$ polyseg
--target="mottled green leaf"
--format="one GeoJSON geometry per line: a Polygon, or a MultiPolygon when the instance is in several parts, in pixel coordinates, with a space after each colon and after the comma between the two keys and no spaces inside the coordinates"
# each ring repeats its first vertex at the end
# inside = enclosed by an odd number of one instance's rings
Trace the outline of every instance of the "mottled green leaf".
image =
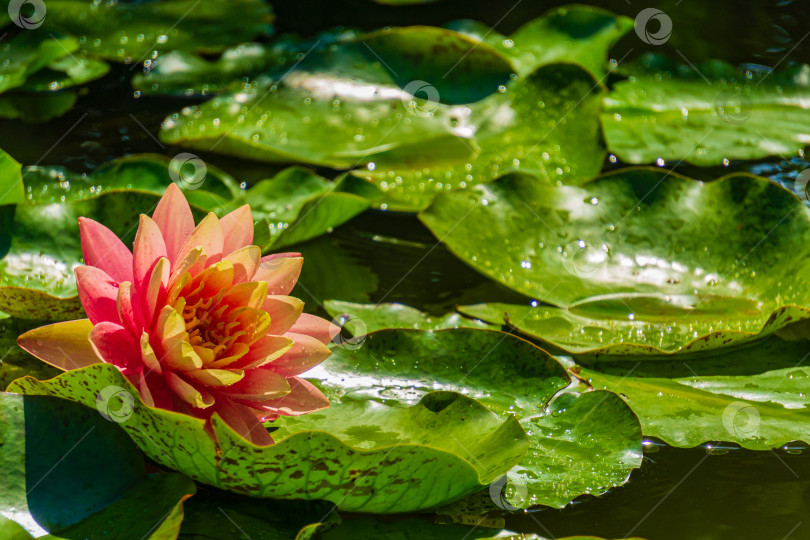
{"type": "Polygon", "coordinates": [[[325,499],[336,503],[340,509],[373,513],[410,512],[434,507],[485,487],[520,460],[529,445],[524,432],[512,416],[502,420],[473,399],[449,392],[434,392],[409,408],[391,407],[369,401],[336,404],[325,410],[299,417],[284,417],[273,423],[275,444],[261,448],[248,443],[214,415],[213,424],[216,441],[205,431],[204,420],[144,405],[134,388],[113,365],[99,364],[65,373],[44,383],[28,377],[13,382],[9,390],[30,394],[47,394],[95,406],[98,393],[109,385],[119,386],[135,396],[133,414],[120,424],[145,453],[160,464],[180,471],[199,481],[251,496],[296,499],[325,499]]]}
{"type": "Polygon", "coordinates": [[[80,53],[126,63],[151,60],[163,52],[179,49],[207,52],[217,52],[228,46],[247,41],[270,30],[269,24],[272,19],[269,5],[259,0],[208,0],[204,2],[193,0],[172,0],[137,2],[90,2],[83,0],[48,0],[47,12],[42,29],[58,29],[80,38],[81,44],[80,53]]]}
{"type": "Polygon", "coordinates": [[[579,187],[547,185],[523,175],[512,175],[475,189],[445,194],[419,217],[460,258],[481,272],[522,293],[565,309],[518,306],[480,306],[462,311],[496,324],[508,316],[509,323],[564,349],[579,352],[619,344],[631,353],[691,352],[742,343],[772,333],[792,322],[810,318],[810,292],[797,277],[810,271],[810,250],[802,239],[810,232],[810,211],[794,194],[767,180],[749,175],[734,175],[705,183],[656,169],[624,169],[579,187]]]}
{"type": "Polygon", "coordinates": [[[415,402],[432,390],[450,390],[471,396],[502,416],[517,415],[529,436],[531,449],[508,475],[508,483],[520,493],[519,499],[501,499],[507,480],[441,511],[447,513],[466,515],[501,509],[517,509],[539,504],[558,507],[564,506],[577,496],[586,493],[598,494],[611,487],[625,483],[631,470],[641,465],[641,431],[634,413],[614,394],[603,392],[564,394],[550,401],[569,381],[562,366],[544,351],[516,337],[500,332],[460,328],[435,331],[383,330],[343,342],[325,362],[309,373],[322,381],[321,385],[333,402],[350,403],[369,400],[399,406],[415,402]]]}
{"type": "Polygon", "coordinates": [[[196,492],[193,482],[179,474],[145,475],[143,457],[123,431],[95,411],[50,397],[28,396],[0,393],[0,464],[4,477],[4,489],[0,497],[0,514],[17,522],[30,532],[40,535],[44,532],[54,533],[53,538],[76,539],[109,537],[114,538],[167,540],[176,536],[182,517],[182,501],[196,492]]]}
{"type": "Polygon", "coordinates": [[[650,68],[616,84],[605,100],[602,121],[608,149],[627,163],[651,163],[660,158],[666,161],[685,161],[699,165],[717,165],[735,159],[758,159],[773,155],[797,155],[807,143],[806,127],[810,119],[808,108],[810,93],[810,65],[780,73],[740,71],[723,62],[709,62],[698,68],[681,67],[655,59],[650,68]]]}
{"type": "Polygon", "coordinates": [[[340,318],[343,325],[348,324],[348,328],[354,335],[368,333],[383,329],[407,329],[434,330],[454,328],[466,328],[499,329],[500,325],[491,325],[479,320],[465,318],[455,313],[451,313],[435,317],[411,307],[399,303],[363,304],[334,300],[324,301],[324,307],[331,317],[340,318]]]}

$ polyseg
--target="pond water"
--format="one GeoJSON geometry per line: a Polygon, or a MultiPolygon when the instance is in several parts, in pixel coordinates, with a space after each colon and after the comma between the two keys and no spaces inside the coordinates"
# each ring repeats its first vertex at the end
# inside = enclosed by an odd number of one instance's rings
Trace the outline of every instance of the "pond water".
{"type": "MultiPolygon", "coordinates": [[[[691,449],[678,449],[647,439],[643,467],[633,473],[628,483],[602,498],[585,497],[563,510],[546,510],[510,517],[506,523],[513,530],[555,537],[578,534],[612,537],[637,536],[654,540],[810,538],[810,451],[799,443],[774,451],[755,452],[716,442],[691,449]]],[[[533,301],[480,275],[454,256],[412,215],[370,210],[325,236],[290,249],[302,251],[308,262],[298,291],[310,310],[325,315],[321,302],[331,298],[360,302],[399,302],[439,315],[459,305],[498,301],[525,304],[533,301]]],[[[0,146],[23,164],[63,165],[78,172],[89,172],[104,162],[129,153],[150,152],[173,156],[177,150],[154,139],[165,116],[200,99],[133,96],[129,66],[113,66],[111,73],[91,86],[92,90],[69,114],[43,125],[0,121],[0,146]]],[[[756,2],[671,0],[654,4],[672,17],[674,27],[690,29],[673,33],[663,52],[695,63],[720,57],[732,63],[773,66],[787,58],[794,62],[810,62],[810,12],[801,1],[756,2]]],[[[395,8],[354,0],[337,5],[327,2],[282,2],[275,4],[277,33],[296,32],[309,37],[334,26],[376,28],[388,25],[428,24],[437,25],[459,18],[479,19],[505,33],[561,2],[490,2],[482,0],[458,0],[395,8]]],[[[791,189],[798,173],[810,166],[801,156],[782,156],[754,162],[731,162],[725,167],[701,168],[681,163],[663,163],[686,175],[705,180],[740,171],[763,175],[791,189]]],[[[248,184],[270,176],[282,167],[203,153],[200,157],[248,184]]],[[[611,50],[611,56],[633,58],[648,50],[631,32],[611,50]]],[[[631,17],[648,4],[619,0],[594,4],[631,17]]],[[[605,161],[605,172],[623,165],[612,156],[605,161]]],[[[727,309],[721,297],[713,309],[727,309]]],[[[334,176],[336,172],[322,169],[324,176],[334,176]]],[[[745,309],[758,310],[754,301],[745,309]]]]}

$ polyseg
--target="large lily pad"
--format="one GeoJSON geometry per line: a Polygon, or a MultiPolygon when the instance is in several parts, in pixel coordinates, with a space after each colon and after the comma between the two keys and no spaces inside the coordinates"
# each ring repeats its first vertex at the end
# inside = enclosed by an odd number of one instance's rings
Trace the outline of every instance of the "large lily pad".
{"type": "Polygon", "coordinates": [[[810,65],[780,73],[737,70],[722,61],[709,62],[696,70],[685,66],[679,67],[655,57],[647,69],[634,71],[630,79],[617,83],[606,98],[601,120],[609,150],[627,163],[651,163],[660,158],[666,161],[685,161],[699,165],[718,165],[732,159],[757,159],[773,155],[797,155],[807,143],[806,126],[810,119],[807,100],[810,96],[810,65]]]}
{"type": "Polygon", "coordinates": [[[474,189],[441,195],[419,218],[457,255],[479,271],[524,294],[566,309],[498,306],[464,310],[491,322],[503,321],[505,312],[511,323],[563,348],[580,351],[621,343],[630,352],[695,351],[742,343],[778,330],[787,324],[810,317],[810,291],[797,279],[810,269],[810,250],[802,239],[810,232],[810,211],[790,192],[762,178],[737,174],[706,183],[656,169],[629,169],[613,173],[579,187],[546,185],[522,175],[513,175],[474,189]]]}
{"type": "Polygon", "coordinates": [[[251,496],[297,499],[325,499],[336,503],[341,509],[373,513],[410,512],[434,507],[483,488],[517,463],[528,447],[527,437],[513,416],[502,420],[471,398],[448,392],[432,393],[410,408],[390,407],[371,401],[337,404],[323,411],[296,418],[288,417],[273,422],[275,445],[258,447],[244,440],[216,416],[212,419],[216,441],[206,432],[204,420],[144,405],[136,390],[113,365],[99,364],[68,372],[46,382],[27,377],[13,382],[8,390],[30,394],[44,394],[70,399],[94,408],[100,390],[114,384],[135,396],[133,414],[119,424],[148,456],[164,466],[179,470],[199,481],[251,496]]]}
{"type": "Polygon", "coordinates": [[[499,329],[500,325],[492,325],[479,320],[466,318],[456,313],[449,313],[442,316],[433,317],[412,307],[397,303],[369,304],[363,304],[334,300],[329,300],[323,303],[328,314],[343,323],[341,326],[348,325],[348,329],[358,338],[363,334],[385,329],[407,329],[434,330],[454,328],[466,328],[499,329]]]}
{"type": "Polygon", "coordinates": [[[599,78],[606,72],[608,50],[633,27],[633,21],[629,17],[618,16],[600,8],[581,5],[571,5],[550,10],[540,17],[526,23],[507,37],[484,24],[466,20],[450,23],[449,27],[489,44],[508,58],[519,74],[526,75],[543,65],[556,62],[567,62],[579,64],[599,78]]]}
{"type": "Polygon", "coordinates": [[[102,537],[163,540],[176,537],[183,515],[182,502],[195,492],[194,482],[178,474],[145,475],[143,458],[135,446],[117,426],[94,411],[50,397],[28,396],[0,393],[0,464],[4,477],[4,488],[0,498],[0,515],[17,522],[31,533],[49,532],[62,539],[98,538],[102,537]]]}
{"type": "Polygon", "coordinates": [[[810,368],[796,366],[753,375],[731,376],[692,376],[681,378],[636,377],[631,374],[612,375],[582,368],[574,368],[596,388],[603,388],[619,393],[639,416],[644,435],[657,437],[674,446],[691,447],[710,441],[731,441],[751,450],[767,450],[795,440],[808,441],[810,430],[809,399],[807,392],[810,368]]]}
{"type": "Polygon", "coordinates": [[[50,0],[47,5],[47,15],[43,21],[43,29],[57,29],[81,38],[81,52],[93,56],[126,63],[151,60],[161,52],[180,49],[216,52],[228,46],[247,41],[271,30],[269,24],[272,19],[269,5],[259,0],[210,0],[198,3],[194,0],[170,0],[166,1],[97,3],[80,0],[50,0]]]}
{"type": "Polygon", "coordinates": [[[333,356],[309,373],[320,380],[330,400],[351,403],[371,401],[400,406],[417,401],[432,390],[450,390],[470,395],[503,417],[517,415],[532,442],[529,451],[505,479],[467,500],[444,509],[442,513],[471,513],[528,507],[533,505],[564,506],[577,496],[586,493],[598,494],[627,480],[630,471],[641,465],[641,432],[634,414],[617,396],[607,392],[590,392],[579,395],[564,394],[551,401],[555,394],[569,383],[564,368],[545,352],[525,341],[501,332],[460,328],[435,331],[383,330],[350,340],[333,350],[333,356]],[[515,487],[520,496],[517,500],[500,498],[507,484],[515,487]]]}

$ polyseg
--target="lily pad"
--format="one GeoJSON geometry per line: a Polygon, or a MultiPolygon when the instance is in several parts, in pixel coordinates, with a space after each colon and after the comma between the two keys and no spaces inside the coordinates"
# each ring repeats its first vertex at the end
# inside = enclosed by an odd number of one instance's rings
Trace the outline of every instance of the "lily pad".
{"type": "Polygon", "coordinates": [[[374,186],[353,177],[345,176],[334,182],[325,179],[306,169],[293,167],[279,173],[271,179],[260,181],[248,190],[247,197],[250,202],[254,220],[263,222],[269,234],[269,240],[262,246],[275,248],[305,241],[325,233],[347,221],[368,208],[373,200],[379,196],[379,192],[374,186]]]}
{"type": "Polygon", "coordinates": [[[792,441],[809,441],[810,417],[807,413],[810,400],[806,391],[810,374],[810,368],[796,366],[753,375],[731,376],[692,376],[684,378],[664,378],[611,375],[583,368],[574,368],[596,388],[603,388],[621,394],[638,416],[645,436],[654,436],[676,447],[693,447],[708,441],[730,441],[752,450],[768,450],[792,441]]]}
{"type": "Polygon", "coordinates": [[[97,538],[108,536],[112,538],[135,538],[161,540],[176,537],[183,515],[182,502],[195,492],[194,483],[180,474],[145,475],[143,458],[135,446],[117,426],[94,411],[50,397],[28,396],[0,393],[0,466],[5,477],[4,489],[0,499],[0,515],[16,521],[28,531],[38,535],[48,531],[63,539],[97,538]]]}
{"type": "Polygon", "coordinates": [[[22,86],[29,76],[74,52],[79,48],[78,40],[69,36],[58,37],[53,35],[49,36],[34,32],[25,32],[8,41],[0,48],[0,92],[22,86]]]}
{"type": "MultiPolygon", "coordinates": [[[[0,150],[0,206],[4,205],[15,204],[23,201],[25,196],[20,164],[4,151],[0,150]]],[[[0,244],[0,249],[2,249],[2,244],[0,244]]]]}
{"type": "Polygon", "coordinates": [[[0,357],[0,391],[4,390],[12,381],[26,375],[30,375],[40,379],[50,378],[57,375],[60,371],[29,354],[16,345],[17,337],[29,330],[48,323],[39,321],[14,318],[0,312],[0,350],[5,351],[0,357]]]}
{"type": "Polygon", "coordinates": [[[469,319],[455,313],[449,313],[442,316],[434,317],[416,309],[399,303],[363,304],[334,300],[327,300],[323,305],[329,315],[341,321],[344,325],[348,323],[349,329],[357,338],[361,335],[383,329],[408,329],[431,330],[458,328],[500,329],[500,325],[492,325],[476,319],[469,319]]]}
{"type": "Polygon", "coordinates": [[[810,230],[810,212],[793,193],[763,178],[740,174],[705,183],[657,169],[627,169],[610,174],[579,187],[546,185],[524,175],[512,175],[472,189],[442,195],[419,217],[455,254],[481,272],[526,295],[564,308],[491,306],[463,310],[491,322],[503,321],[506,312],[510,323],[570,351],[583,351],[620,343],[628,353],[693,352],[752,341],[810,316],[810,291],[797,279],[810,269],[810,251],[803,239],[810,230]]]}
{"type": "Polygon", "coordinates": [[[470,515],[495,510],[512,510],[537,505],[563,507],[577,496],[586,493],[598,494],[626,482],[630,472],[641,465],[641,430],[633,412],[615,395],[608,392],[590,392],[579,395],[563,394],[552,400],[569,382],[563,367],[544,351],[523,340],[501,332],[461,328],[435,331],[383,330],[350,340],[335,348],[331,357],[310,372],[333,402],[352,403],[372,401],[397,406],[415,403],[432,390],[454,391],[469,395],[504,417],[517,416],[529,436],[531,447],[519,464],[487,490],[440,511],[446,513],[470,515]],[[508,483],[520,494],[519,500],[506,500],[502,492],[508,483]]]}
{"type": "Polygon", "coordinates": [[[378,162],[364,171],[359,169],[354,173],[376,183],[384,193],[388,208],[402,210],[418,210],[427,206],[435,195],[458,188],[464,188],[487,182],[513,171],[520,171],[537,176],[542,183],[579,184],[599,174],[605,154],[599,134],[598,113],[603,87],[581,68],[566,64],[553,64],[539,69],[532,74],[518,79],[503,87],[503,91],[466,107],[457,120],[480,150],[473,159],[454,164],[428,163],[420,167],[393,166],[378,162]]]}
{"type": "Polygon", "coordinates": [[[0,95],[0,118],[9,119],[18,119],[28,123],[42,123],[63,115],[73,107],[78,97],[76,92],[66,91],[46,94],[40,93],[12,92],[0,95]]]}
{"type": "Polygon", "coordinates": [[[528,22],[507,37],[484,24],[468,20],[452,22],[448,27],[471,36],[490,45],[509,59],[519,75],[529,74],[541,66],[557,62],[576,63],[601,78],[606,72],[608,50],[633,27],[632,18],[617,16],[606,10],[592,6],[572,5],[553,9],[528,22]]]}
{"type": "Polygon", "coordinates": [[[810,65],[778,73],[737,70],[728,64],[718,61],[707,63],[696,69],[665,62],[657,58],[650,67],[616,84],[605,100],[602,122],[608,149],[627,163],[651,163],[660,158],[666,161],[685,161],[702,166],[722,164],[734,159],[758,159],[773,155],[798,155],[807,143],[806,126],[810,119],[808,100],[810,96],[810,65]]]}
{"type": "Polygon", "coordinates": [[[528,447],[526,435],[513,417],[502,420],[470,398],[449,392],[434,392],[409,408],[391,407],[368,401],[332,405],[328,410],[299,417],[285,417],[273,422],[275,445],[259,447],[245,441],[215,415],[213,419],[214,440],[205,430],[205,420],[144,405],[135,389],[113,365],[98,364],[65,373],[47,382],[28,377],[15,381],[8,389],[21,393],[54,395],[95,407],[99,392],[112,384],[133,395],[134,406],[131,416],[119,424],[148,456],[160,464],[179,470],[198,481],[252,496],[309,500],[324,499],[336,503],[340,509],[372,513],[411,512],[439,506],[484,487],[518,462],[528,447]]]}
{"type": "Polygon", "coordinates": [[[151,60],[160,53],[178,49],[218,52],[228,46],[250,40],[256,36],[270,32],[272,17],[269,5],[259,0],[210,0],[198,3],[194,0],[172,0],[164,1],[97,3],[80,0],[49,0],[43,24],[44,29],[58,29],[81,38],[81,53],[96,57],[127,63],[151,60]]]}

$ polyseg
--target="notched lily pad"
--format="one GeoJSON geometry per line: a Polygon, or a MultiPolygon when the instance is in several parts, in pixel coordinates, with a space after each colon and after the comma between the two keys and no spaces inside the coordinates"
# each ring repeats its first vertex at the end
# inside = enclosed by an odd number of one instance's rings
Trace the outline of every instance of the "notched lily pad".
{"type": "Polygon", "coordinates": [[[454,328],[467,328],[500,329],[500,325],[491,325],[480,320],[467,318],[455,313],[449,313],[442,316],[431,316],[414,308],[398,303],[364,304],[334,300],[326,300],[324,307],[330,316],[341,319],[341,326],[352,332],[355,336],[384,329],[407,329],[434,330],[454,328]]]}
{"type": "Polygon", "coordinates": [[[705,183],[657,169],[619,170],[579,187],[546,185],[522,175],[512,175],[467,191],[441,195],[419,218],[457,255],[479,271],[528,296],[560,307],[482,306],[462,308],[465,313],[493,323],[507,321],[530,334],[571,352],[584,352],[619,344],[626,349],[611,349],[611,354],[632,353],[692,352],[751,341],[810,317],[810,292],[799,279],[810,271],[810,248],[803,240],[810,230],[810,211],[790,192],[766,179],[740,173],[705,183]]]}
{"type": "Polygon", "coordinates": [[[476,399],[503,417],[517,416],[529,436],[531,446],[518,465],[486,489],[439,511],[448,514],[473,515],[490,511],[515,510],[536,505],[562,507],[581,494],[599,494],[612,487],[625,483],[631,471],[641,464],[641,431],[635,415],[615,394],[603,392],[555,395],[570,383],[565,370],[553,357],[524,340],[501,332],[463,328],[432,331],[406,330],[382,330],[350,340],[335,348],[331,357],[311,372],[332,401],[348,404],[368,402],[399,406],[415,403],[429,392],[436,390],[460,392],[476,399]],[[508,485],[515,486],[522,496],[517,500],[506,500],[501,492],[508,485]]]}
{"type": "Polygon", "coordinates": [[[525,434],[513,416],[502,420],[471,398],[448,392],[433,393],[409,408],[390,407],[370,402],[336,404],[324,411],[296,418],[284,418],[273,422],[275,445],[260,448],[247,442],[215,416],[212,423],[216,441],[205,431],[203,420],[143,405],[135,389],[113,365],[99,364],[68,372],[46,382],[27,377],[16,381],[8,388],[16,393],[53,395],[96,407],[99,391],[112,384],[134,395],[134,408],[130,417],[119,424],[148,456],[164,466],[176,469],[201,482],[253,496],[294,499],[325,499],[336,503],[340,509],[373,513],[417,511],[438,506],[484,487],[519,461],[529,445],[525,434]]]}

